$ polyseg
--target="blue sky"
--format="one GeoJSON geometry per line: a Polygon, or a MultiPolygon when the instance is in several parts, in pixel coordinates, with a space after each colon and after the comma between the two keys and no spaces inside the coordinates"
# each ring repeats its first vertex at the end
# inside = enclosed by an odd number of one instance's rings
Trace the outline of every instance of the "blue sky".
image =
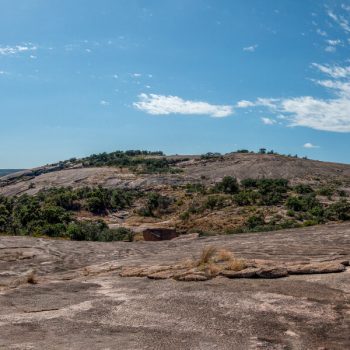
{"type": "Polygon", "coordinates": [[[261,147],[317,159],[350,163],[350,1],[290,0],[128,0],[0,0],[0,168],[31,167],[77,156],[106,151],[133,149],[162,150],[170,154],[204,153],[209,151],[228,152],[241,148],[256,150],[261,147]]]}

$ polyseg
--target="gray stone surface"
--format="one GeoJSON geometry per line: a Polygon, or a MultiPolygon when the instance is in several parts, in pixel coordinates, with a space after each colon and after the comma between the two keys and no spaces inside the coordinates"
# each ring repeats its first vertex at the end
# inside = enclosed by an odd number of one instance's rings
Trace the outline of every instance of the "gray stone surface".
{"type": "Polygon", "coordinates": [[[341,273],[295,275],[280,279],[231,279],[222,277],[200,282],[187,282],[139,277],[124,278],[119,276],[122,266],[160,266],[164,264],[173,264],[189,257],[198,256],[203,247],[213,245],[233,251],[237,257],[279,264],[287,263],[306,264],[346,261],[350,260],[350,224],[338,224],[297,230],[159,242],[111,243],[76,242],[18,237],[0,237],[0,279],[7,280],[17,278],[32,269],[36,270],[38,284],[23,283],[16,286],[0,285],[0,349],[98,349],[124,349],[128,350],[147,349],[308,349],[350,349],[350,268],[341,273]]]}

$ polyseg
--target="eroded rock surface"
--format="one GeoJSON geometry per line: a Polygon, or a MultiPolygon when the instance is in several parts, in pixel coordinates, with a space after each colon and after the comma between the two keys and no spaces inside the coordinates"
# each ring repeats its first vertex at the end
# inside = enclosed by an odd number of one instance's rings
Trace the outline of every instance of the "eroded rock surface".
{"type": "Polygon", "coordinates": [[[0,237],[0,342],[0,349],[133,349],[343,349],[350,349],[350,271],[345,266],[350,258],[350,224],[341,224],[286,231],[159,242],[111,243],[76,242],[18,237],[0,237]],[[239,258],[255,262],[256,267],[249,267],[255,275],[263,265],[266,273],[283,275],[288,271],[288,278],[229,278],[221,276],[208,280],[203,272],[179,271],[179,262],[189,257],[197,257],[207,245],[214,245],[231,251],[239,258]],[[36,285],[24,280],[17,285],[9,283],[29,275],[29,271],[35,271],[36,285]],[[120,277],[121,271],[127,270],[138,269],[138,277],[120,277]],[[164,266],[175,266],[177,269],[165,269],[164,266]]]}

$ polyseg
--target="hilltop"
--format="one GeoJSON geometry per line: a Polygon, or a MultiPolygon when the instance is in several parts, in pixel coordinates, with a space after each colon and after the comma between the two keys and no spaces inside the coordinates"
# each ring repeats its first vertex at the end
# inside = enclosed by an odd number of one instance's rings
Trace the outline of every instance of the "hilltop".
{"type": "Polygon", "coordinates": [[[0,194],[9,195],[16,195],[25,193],[34,194],[44,188],[63,186],[70,186],[74,188],[86,186],[102,186],[108,188],[116,187],[123,188],[140,188],[148,190],[164,186],[181,185],[194,182],[209,184],[220,181],[224,176],[232,176],[240,180],[251,178],[283,178],[297,182],[324,182],[337,181],[350,183],[350,165],[312,160],[273,154],[241,153],[237,152],[220,155],[213,153],[202,155],[187,155],[165,156],[161,152],[157,152],[128,156],[128,153],[116,152],[118,154],[122,153],[122,157],[114,157],[114,153],[95,155],[81,159],[73,158],[69,160],[37,168],[26,170],[0,177],[0,194]],[[119,162],[113,162],[108,158],[117,158],[119,162]]]}

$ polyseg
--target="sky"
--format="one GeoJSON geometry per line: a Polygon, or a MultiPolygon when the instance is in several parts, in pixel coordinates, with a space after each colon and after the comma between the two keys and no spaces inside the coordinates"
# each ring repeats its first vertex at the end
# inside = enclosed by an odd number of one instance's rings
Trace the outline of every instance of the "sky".
{"type": "Polygon", "coordinates": [[[226,153],[239,149],[257,150],[262,147],[286,154],[296,154],[314,159],[350,163],[350,0],[107,0],[0,0],[0,168],[27,168],[94,153],[133,149],[161,150],[168,154],[200,154],[208,152],[226,153]]]}

